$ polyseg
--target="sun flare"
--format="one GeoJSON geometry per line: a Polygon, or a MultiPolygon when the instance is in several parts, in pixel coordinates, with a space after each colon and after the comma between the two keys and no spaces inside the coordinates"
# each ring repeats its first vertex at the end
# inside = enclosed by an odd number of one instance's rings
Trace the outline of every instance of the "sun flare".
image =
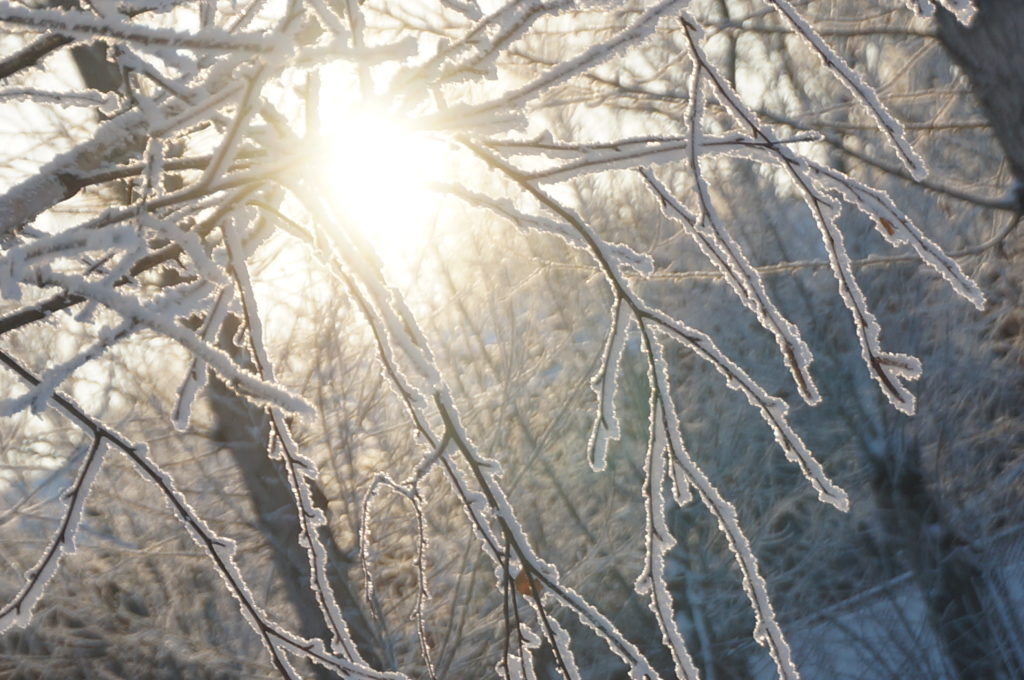
{"type": "Polygon", "coordinates": [[[441,200],[439,195],[429,189],[430,181],[447,178],[450,171],[446,166],[447,149],[444,143],[430,137],[399,118],[379,108],[367,106],[349,108],[329,102],[321,107],[321,169],[332,205],[346,221],[357,227],[373,244],[386,262],[415,256],[425,246],[441,200]]]}

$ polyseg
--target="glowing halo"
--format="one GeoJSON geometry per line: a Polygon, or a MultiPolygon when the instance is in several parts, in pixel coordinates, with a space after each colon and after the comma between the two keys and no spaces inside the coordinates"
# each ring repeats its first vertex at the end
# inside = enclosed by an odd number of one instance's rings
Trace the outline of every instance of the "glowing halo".
{"type": "Polygon", "coordinates": [[[347,108],[339,102],[327,100],[320,106],[322,149],[317,150],[323,186],[327,187],[331,204],[347,223],[354,225],[375,247],[385,261],[393,265],[395,260],[403,260],[425,247],[432,222],[439,208],[441,198],[427,187],[430,182],[445,178],[449,172],[445,157],[448,152],[445,144],[417,130],[401,119],[377,107],[363,106],[347,108]]]}

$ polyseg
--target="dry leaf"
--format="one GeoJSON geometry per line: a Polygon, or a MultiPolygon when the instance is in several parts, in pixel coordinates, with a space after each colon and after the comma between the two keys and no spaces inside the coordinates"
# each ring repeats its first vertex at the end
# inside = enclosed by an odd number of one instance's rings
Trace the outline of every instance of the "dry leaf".
{"type": "Polygon", "coordinates": [[[539,580],[529,575],[527,569],[521,569],[515,578],[515,588],[517,592],[525,596],[539,595],[541,593],[543,586],[539,580]]]}

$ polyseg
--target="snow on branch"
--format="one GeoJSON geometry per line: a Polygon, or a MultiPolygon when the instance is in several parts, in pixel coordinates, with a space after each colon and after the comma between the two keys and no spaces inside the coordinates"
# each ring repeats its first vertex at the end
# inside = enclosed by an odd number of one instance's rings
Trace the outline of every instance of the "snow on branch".
{"type": "MultiPolygon", "coordinates": [[[[483,457],[468,435],[455,406],[451,391],[441,374],[417,321],[398,293],[387,284],[373,250],[354,229],[347,229],[327,214],[320,213],[328,222],[330,235],[351,247],[339,250],[339,254],[355,274],[349,281],[367,291],[370,302],[360,305],[364,313],[377,309],[387,321],[386,332],[377,338],[389,376],[405,376],[395,365],[395,347],[427,383],[428,403],[411,406],[417,410],[426,407],[435,411],[435,418],[415,417],[424,438],[435,445],[442,439],[425,423],[439,419],[444,429],[444,435],[470,472],[467,476],[447,446],[436,448],[439,463],[446,474],[485,550],[498,569],[499,585],[513,578],[506,561],[502,569],[502,555],[507,548],[513,551],[528,573],[578,618],[581,623],[591,628],[628,667],[632,677],[653,680],[658,676],[634,644],[627,640],[607,616],[562,582],[555,567],[536,554],[499,480],[500,468],[492,459],[483,457]]],[[[552,625],[543,631],[556,649],[564,643],[557,640],[558,633],[552,625]]],[[[403,392],[406,378],[402,377],[398,385],[403,392]]],[[[567,670],[572,664],[566,659],[561,662],[567,670]]]]}
{"type": "Polygon", "coordinates": [[[19,101],[28,101],[40,103],[52,104],[62,107],[95,107],[108,110],[114,105],[115,97],[109,93],[104,93],[94,90],[86,90],[75,92],[59,92],[40,90],[32,88],[9,88],[0,90],[0,102],[19,101]]]}
{"type": "MultiPolygon", "coordinates": [[[[80,524],[85,500],[104,457],[104,442],[116,448],[130,460],[143,478],[156,486],[198,546],[208,555],[240,606],[242,615],[258,635],[271,654],[277,667],[284,678],[299,678],[285,653],[309,658],[315,662],[345,675],[370,680],[405,680],[400,673],[383,673],[324,652],[322,642],[305,640],[275,623],[256,602],[235,561],[236,543],[216,534],[195,511],[167,472],[152,459],[145,445],[135,444],[113,429],[93,418],[66,396],[57,394],[54,399],[59,409],[92,436],[92,443],[79,471],[77,479],[64,495],[68,502],[58,531],[39,563],[27,575],[26,584],[12,602],[0,610],[0,630],[28,623],[32,607],[38,600],[55,571],[61,555],[74,552],[74,538],[80,524]]],[[[15,372],[22,381],[35,387],[40,381],[7,353],[0,352],[0,362],[15,372]]]]}
{"type": "MultiPolygon", "coordinates": [[[[639,594],[649,594],[649,605],[657,620],[663,640],[672,653],[677,678],[696,680],[700,677],[675,619],[672,595],[666,579],[666,556],[676,543],[669,527],[666,515],[667,504],[664,491],[668,474],[665,453],[668,446],[667,431],[662,413],[663,404],[656,390],[652,389],[650,427],[644,473],[643,495],[645,503],[645,526],[646,550],[644,567],[637,579],[636,589],[639,594]]],[[[688,480],[683,476],[673,483],[690,484],[688,480]]]]}
{"type": "MultiPolygon", "coordinates": [[[[969,26],[977,11],[977,8],[974,0],[938,0],[940,5],[944,7],[956,16],[957,20],[964,24],[969,26]]],[[[933,0],[907,0],[907,5],[921,16],[931,17],[935,11],[935,5],[933,0]]]]}
{"type": "Polygon", "coordinates": [[[207,52],[241,52],[268,53],[275,48],[274,42],[255,34],[230,34],[219,29],[205,29],[192,34],[165,28],[158,28],[128,23],[115,18],[102,17],[76,10],[65,11],[23,7],[0,1],[0,22],[16,25],[38,32],[55,32],[76,37],[101,37],[118,39],[150,46],[165,46],[207,52]]]}
{"type": "MultiPolygon", "coordinates": [[[[522,231],[533,231],[555,235],[575,248],[586,250],[586,243],[570,225],[556,221],[546,217],[527,214],[519,210],[509,201],[466,190],[464,187],[447,184],[435,184],[437,188],[449,195],[459,198],[472,205],[486,209],[508,221],[522,231]]],[[[654,272],[653,259],[648,255],[642,254],[625,244],[613,243],[608,245],[609,252],[617,264],[627,267],[642,275],[648,275],[654,272]]]]}
{"type": "MultiPolygon", "coordinates": [[[[332,632],[331,646],[334,651],[353,663],[365,666],[366,662],[354,642],[338,603],[328,576],[327,552],[320,538],[320,528],[326,524],[324,513],[313,501],[309,480],[318,477],[317,468],[313,461],[300,453],[281,409],[270,405],[272,430],[280,449],[281,457],[298,512],[300,523],[298,543],[306,550],[310,567],[310,588],[316,596],[320,609],[332,632]]],[[[262,379],[272,383],[275,379],[273,367],[265,346],[262,326],[252,282],[246,262],[248,253],[241,234],[246,222],[238,215],[225,220],[222,226],[231,274],[237,286],[254,361],[262,379]]]]}
{"type": "Polygon", "coordinates": [[[915,179],[922,180],[927,174],[928,170],[919,154],[913,149],[901,123],[893,117],[880,100],[875,90],[862,81],[859,75],[849,67],[843,59],[831,49],[788,0],[764,0],[779,11],[811,48],[820,55],[825,66],[858,98],[863,102],[876,120],[880,130],[887,136],[903,163],[915,179]]]}
{"type": "Polygon", "coordinates": [[[811,177],[807,161],[779,141],[772,132],[762,125],[741,99],[735,90],[711,63],[703,48],[700,29],[690,20],[684,20],[683,25],[691,54],[699,66],[706,74],[721,104],[729,109],[737,122],[748,128],[753,135],[767,141],[769,150],[778,155],[804,200],[818,228],[834,275],[839,286],[839,293],[851,314],[862,355],[871,375],[891,404],[900,411],[909,415],[915,411],[915,398],[904,382],[919,379],[921,372],[920,361],[915,357],[883,350],[880,343],[881,328],[875,316],[868,308],[866,300],[851,266],[851,260],[844,243],[844,237],[837,224],[838,210],[836,203],[823,193],[811,177]]]}
{"type": "Polygon", "coordinates": [[[798,464],[821,498],[841,509],[848,507],[847,495],[829,480],[821,467],[787,421],[788,406],[780,399],[771,396],[733,361],[721,352],[709,336],[688,326],[662,311],[648,304],[635,293],[610,254],[608,247],[584,220],[526,178],[511,165],[480,147],[468,143],[469,147],[494,168],[518,183],[527,192],[573,227],[581,237],[615,295],[620,296],[631,308],[638,321],[649,319],[659,324],[688,346],[725,376],[729,387],[743,393],[751,404],[759,410],[763,419],[771,428],[788,459],[798,464]]]}
{"type": "MultiPolygon", "coordinates": [[[[33,609],[45,591],[46,587],[55,574],[62,556],[75,552],[75,540],[82,518],[82,511],[93,482],[103,461],[106,450],[103,436],[93,436],[84,459],[80,465],[77,477],[70,487],[63,492],[61,500],[65,508],[57,530],[38,562],[25,575],[25,583],[19,593],[0,610],[0,634],[13,626],[25,627],[31,619],[33,609]]],[[[6,354],[0,356],[4,363],[10,366],[11,360],[6,354]]]]}
{"type": "Polygon", "coordinates": [[[486,124],[489,118],[499,114],[503,117],[510,111],[520,109],[547,90],[606,61],[621,50],[648,37],[653,31],[661,18],[685,5],[688,0],[663,0],[642,13],[631,25],[607,41],[591,46],[578,56],[558,64],[530,82],[481,104],[470,107],[460,107],[445,112],[440,122],[447,120],[461,120],[465,123],[486,124]]]}
{"type": "Polygon", "coordinates": [[[614,402],[619,382],[619,373],[628,334],[632,319],[628,305],[624,305],[617,297],[611,313],[612,322],[602,355],[599,373],[593,377],[592,386],[598,398],[597,414],[592,428],[588,445],[588,458],[592,468],[599,471],[604,470],[607,464],[607,451],[609,442],[621,438],[621,429],[614,402]]]}

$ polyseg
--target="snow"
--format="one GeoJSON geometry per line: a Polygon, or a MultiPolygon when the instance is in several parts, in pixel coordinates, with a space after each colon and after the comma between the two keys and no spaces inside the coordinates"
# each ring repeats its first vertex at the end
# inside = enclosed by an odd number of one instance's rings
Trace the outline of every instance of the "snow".
{"type": "Polygon", "coordinates": [[[617,298],[611,314],[614,323],[610,329],[601,360],[601,370],[592,380],[592,387],[598,398],[597,414],[591,432],[588,448],[591,468],[597,471],[603,471],[607,464],[607,449],[610,442],[620,439],[621,430],[614,403],[619,381],[620,368],[632,319],[628,306],[623,304],[621,300],[617,298]]]}

